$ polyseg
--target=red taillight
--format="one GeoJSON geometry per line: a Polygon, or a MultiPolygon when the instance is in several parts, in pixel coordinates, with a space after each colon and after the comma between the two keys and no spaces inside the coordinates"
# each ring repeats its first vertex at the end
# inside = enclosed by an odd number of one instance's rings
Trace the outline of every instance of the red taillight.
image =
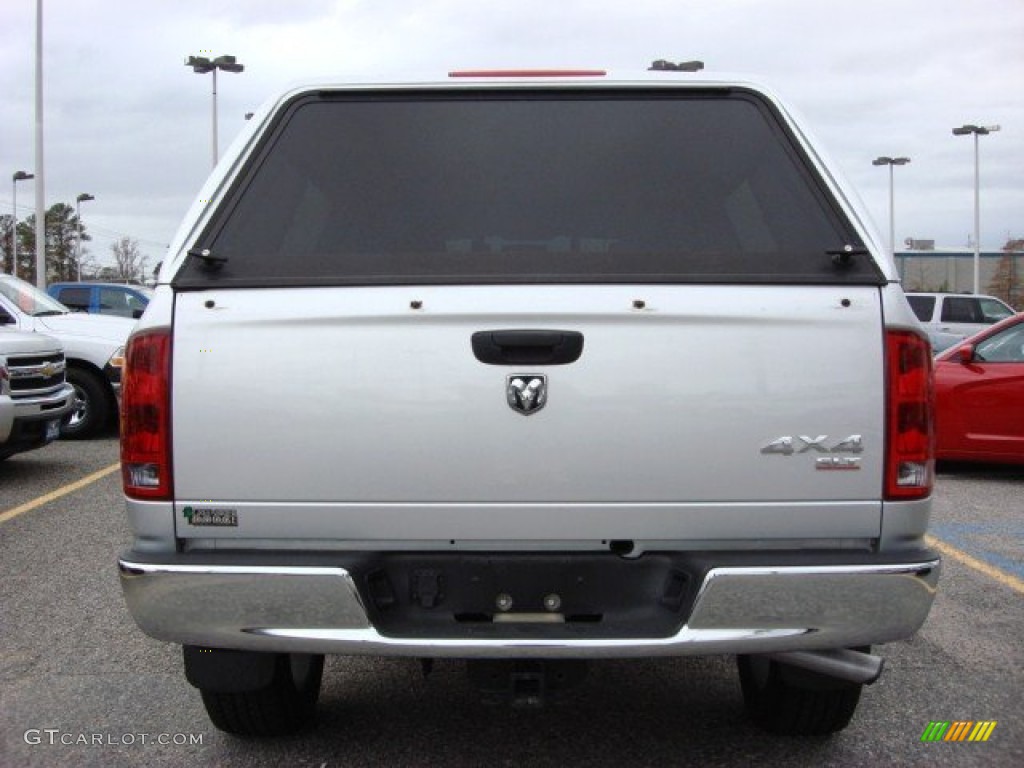
{"type": "Polygon", "coordinates": [[[128,341],[122,384],[121,424],[121,458],[124,492],[129,498],[169,500],[172,492],[170,446],[170,371],[171,337],[168,328],[141,332],[128,341]]]}
{"type": "Polygon", "coordinates": [[[932,492],[934,460],[932,358],[929,341],[917,334],[907,331],[891,331],[886,334],[887,371],[886,459],[885,498],[891,500],[906,500],[924,498],[932,492]]]}

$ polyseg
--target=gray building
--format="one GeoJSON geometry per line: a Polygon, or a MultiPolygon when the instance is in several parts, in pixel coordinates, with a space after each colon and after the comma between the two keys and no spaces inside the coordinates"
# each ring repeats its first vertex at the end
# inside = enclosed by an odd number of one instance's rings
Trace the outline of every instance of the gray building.
{"type": "MultiPolygon", "coordinates": [[[[909,241],[913,247],[895,253],[895,260],[905,291],[970,293],[973,289],[973,250],[964,248],[935,248],[932,241],[909,241]]],[[[1010,240],[1002,250],[980,252],[980,288],[982,293],[1001,298],[1019,311],[1024,311],[1024,240],[1010,240]]]]}

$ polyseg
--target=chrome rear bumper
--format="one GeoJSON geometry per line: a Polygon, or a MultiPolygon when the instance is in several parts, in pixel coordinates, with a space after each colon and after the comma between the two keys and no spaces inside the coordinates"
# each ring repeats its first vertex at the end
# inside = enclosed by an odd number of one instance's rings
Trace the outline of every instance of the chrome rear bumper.
{"type": "Polygon", "coordinates": [[[909,637],[924,623],[933,600],[940,569],[939,557],[883,565],[763,566],[710,568],[702,583],[687,622],[671,637],[541,639],[516,637],[492,638],[395,637],[383,635],[372,625],[351,573],[342,567],[265,565],[153,563],[127,555],[118,560],[127,606],[141,629],[152,637],[181,644],[263,651],[394,656],[485,658],[520,657],[557,658],[599,658],[779,652],[870,645],[909,637]]]}

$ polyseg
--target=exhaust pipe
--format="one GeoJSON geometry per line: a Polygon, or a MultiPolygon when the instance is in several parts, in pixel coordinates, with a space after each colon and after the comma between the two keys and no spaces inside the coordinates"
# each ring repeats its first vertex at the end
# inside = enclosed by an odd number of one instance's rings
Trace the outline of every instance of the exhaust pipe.
{"type": "Polygon", "coordinates": [[[884,664],[884,658],[869,653],[848,649],[835,649],[818,651],[798,651],[767,654],[766,656],[774,661],[809,670],[830,677],[853,683],[870,685],[880,677],[884,664]]]}

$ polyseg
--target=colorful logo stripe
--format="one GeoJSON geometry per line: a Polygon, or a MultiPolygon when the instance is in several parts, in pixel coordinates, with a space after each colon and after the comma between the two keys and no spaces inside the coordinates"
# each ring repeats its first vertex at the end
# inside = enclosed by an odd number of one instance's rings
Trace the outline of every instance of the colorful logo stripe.
{"type": "Polygon", "coordinates": [[[947,741],[960,742],[964,741],[983,742],[988,740],[997,724],[997,721],[930,721],[919,739],[923,742],[930,742],[947,741]]]}
{"type": "Polygon", "coordinates": [[[998,721],[982,721],[984,722],[979,722],[971,733],[968,740],[971,741],[987,741],[998,721]]]}

